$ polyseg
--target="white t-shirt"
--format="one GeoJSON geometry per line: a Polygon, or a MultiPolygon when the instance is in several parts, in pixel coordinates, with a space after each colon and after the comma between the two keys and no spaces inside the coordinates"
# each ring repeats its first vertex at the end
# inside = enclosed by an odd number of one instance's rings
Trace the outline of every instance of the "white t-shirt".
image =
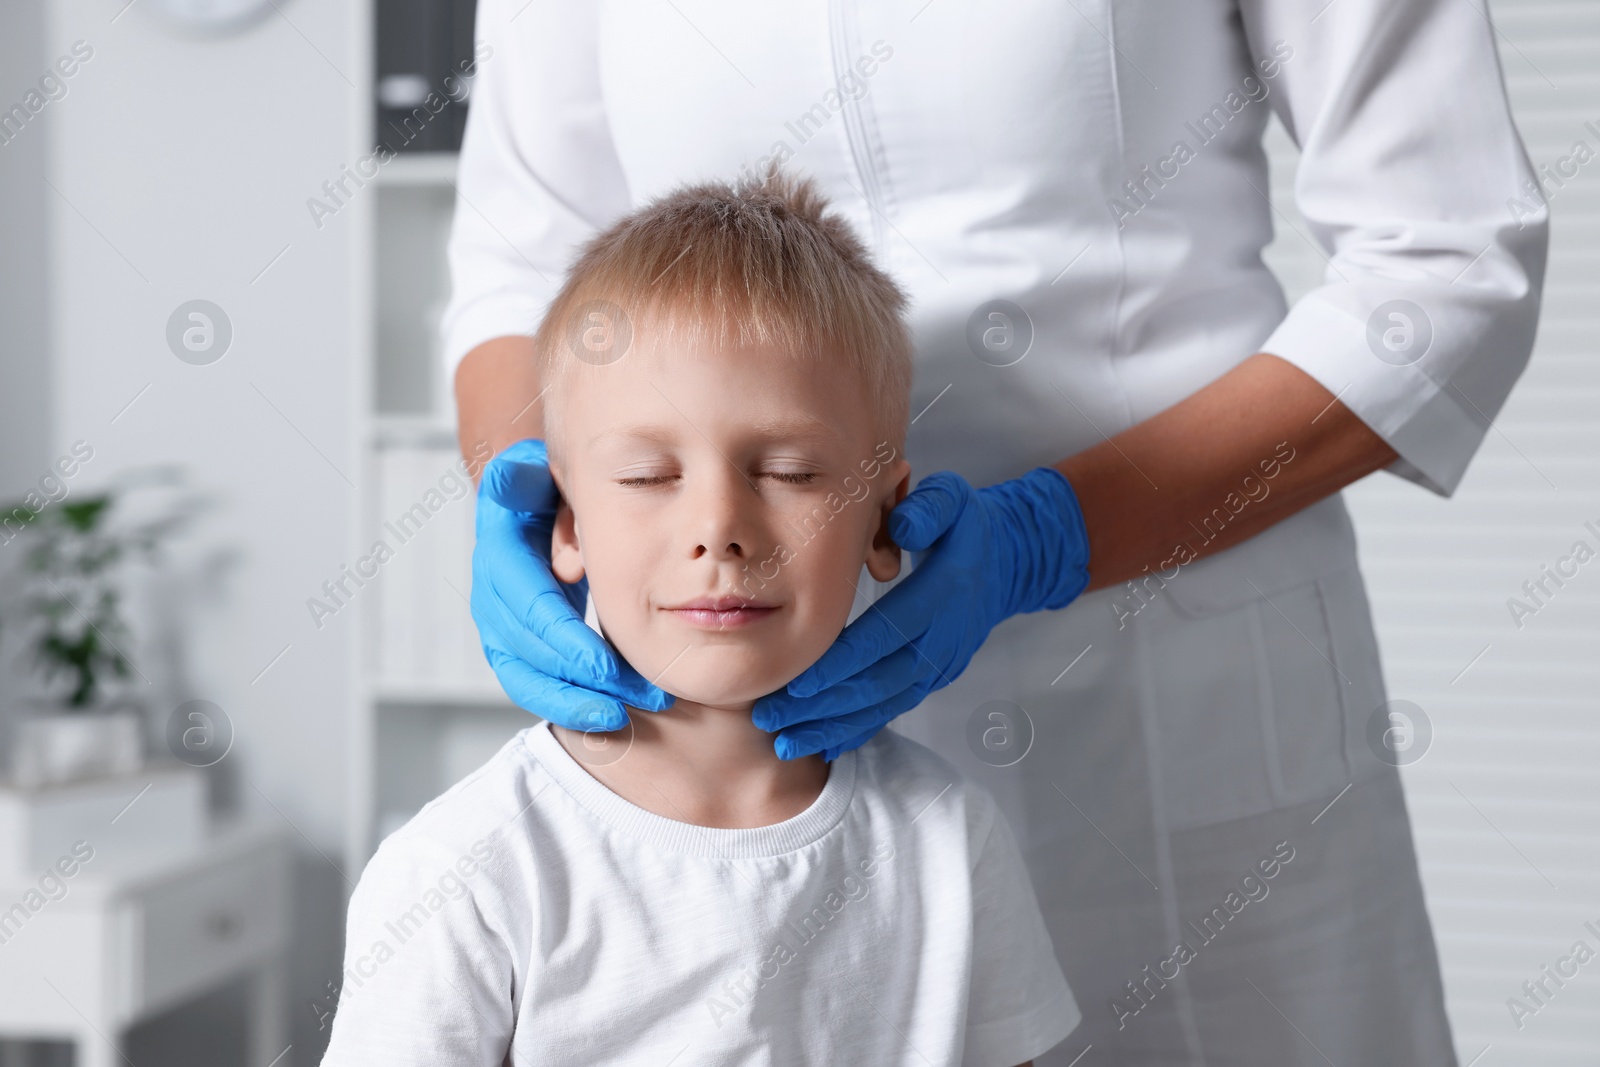
{"type": "Polygon", "coordinates": [[[871,1065],[1013,1067],[1055,1046],[1081,1017],[1056,959],[1016,842],[990,795],[930,750],[889,730],[835,761],[820,796],[803,812],[779,824],[749,829],[706,828],[656,815],[621,798],[593,778],[540,722],[515,736],[489,762],[434,801],[378,847],[350,900],[343,985],[324,1066],[333,1067],[600,1065],[871,1065]]]}

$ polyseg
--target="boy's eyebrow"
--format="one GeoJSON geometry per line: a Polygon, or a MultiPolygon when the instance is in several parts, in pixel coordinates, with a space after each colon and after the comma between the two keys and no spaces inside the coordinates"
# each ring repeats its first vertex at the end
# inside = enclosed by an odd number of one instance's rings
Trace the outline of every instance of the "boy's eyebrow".
{"type": "MultiPolygon", "coordinates": [[[[760,420],[753,423],[752,427],[758,435],[776,440],[792,439],[811,440],[837,440],[841,434],[838,428],[809,415],[793,415],[760,420]]],[[[680,435],[677,430],[659,425],[643,424],[617,427],[604,430],[589,439],[591,445],[608,438],[621,438],[652,443],[669,443],[680,435]]]]}

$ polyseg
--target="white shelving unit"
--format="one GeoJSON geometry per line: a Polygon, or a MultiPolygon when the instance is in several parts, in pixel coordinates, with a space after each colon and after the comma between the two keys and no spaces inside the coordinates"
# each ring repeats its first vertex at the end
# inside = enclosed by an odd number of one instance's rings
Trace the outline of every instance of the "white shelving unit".
{"type": "Polygon", "coordinates": [[[358,708],[354,830],[350,837],[348,867],[358,872],[383,836],[490,756],[508,737],[534,720],[507,700],[482,655],[468,605],[474,495],[458,464],[452,394],[441,367],[438,323],[450,291],[445,249],[455,201],[455,153],[399,154],[379,169],[371,217],[372,343],[368,405],[368,470],[363,499],[364,546],[383,541],[392,554],[377,567],[374,595],[366,597],[365,697],[358,708]]]}
{"type": "Polygon", "coordinates": [[[380,167],[377,179],[380,187],[392,188],[405,187],[423,187],[436,188],[450,186],[454,181],[458,163],[457,154],[450,152],[399,154],[380,167]]]}

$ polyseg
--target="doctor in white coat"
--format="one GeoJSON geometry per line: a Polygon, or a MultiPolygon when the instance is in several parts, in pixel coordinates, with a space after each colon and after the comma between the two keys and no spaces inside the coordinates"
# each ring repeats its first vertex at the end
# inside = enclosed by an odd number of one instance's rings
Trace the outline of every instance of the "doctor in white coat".
{"type": "MultiPolygon", "coordinates": [[[[982,488],[1052,465],[1071,484],[1070,505],[1039,519],[1087,549],[1087,589],[1067,606],[986,620],[951,590],[918,607],[888,588],[824,659],[847,672],[873,666],[862,638],[960,631],[974,649],[929,666],[893,727],[928,744],[994,791],[1022,842],[1057,951],[1086,1019],[1042,1064],[1443,1064],[1455,1062],[1398,773],[1407,721],[1391,716],[1350,523],[1338,489],[1380,468],[1448,497],[1526,362],[1534,334],[1547,245],[1545,208],[1511,117],[1486,13],[1463,0],[905,0],[805,0],[768,6],[713,0],[480,0],[479,64],[460,167],[445,337],[464,443],[501,449],[540,432],[529,339],[577,244],[637,203],[682,182],[757,171],[770,160],[813,176],[911,296],[917,362],[908,455],[916,476],[947,470],[982,488]],[[1326,266],[1322,283],[1291,308],[1259,255],[1274,233],[1262,132],[1273,112],[1303,152],[1294,197],[1326,266]]],[[[528,706],[584,693],[584,673],[525,630],[492,642],[489,654],[509,692],[528,706]]],[[[474,614],[527,618],[518,596],[546,581],[537,552],[486,551],[482,497],[474,614]]],[[[835,749],[862,741],[908,701],[856,711],[820,696],[789,703],[825,717],[788,736],[835,749]]]]}

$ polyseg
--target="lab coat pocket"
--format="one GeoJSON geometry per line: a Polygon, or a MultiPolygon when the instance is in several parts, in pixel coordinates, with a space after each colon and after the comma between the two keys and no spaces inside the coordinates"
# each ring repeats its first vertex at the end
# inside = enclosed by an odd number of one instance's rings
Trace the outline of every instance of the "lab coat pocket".
{"type": "Polygon", "coordinates": [[[1366,717],[1384,700],[1381,670],[1361,574],[1352,567],[1261,598],[1252,607],[1261,624],[1262,644],[1258,657],[1267,680],[1266,728],[1272,731],[1277,761],[1277,790],[1282,804],[1292,805],[1334,795],[1355,779],[1381,768],[1372,760],[1360,761],[1366,717]]]}
{"type": "Polygon", "coordinates": [[[1335,793],[1351,780],[1352,729],[1360,711],[1381,702],[1381,682],[1358,572],[1309,579],[1253,598],[1244,603],[1199,614],[1168,603],[1149,629],[1150,693],[1158,747],[1155,757],[1169,827],[1178,829],[1242,818],[1335,793]]]}
{"type": "Polygon", "coordinates": [[[1271,526],[1242,543],[1190,563],[1142,579],[1147,586],[1159,586],[1181,612],[1195,618],[1215,615],[1305,584],[1312,579],[1346,570],[1357,563],[1354,531],[1340,494],[1333,494],[1271,526]]]}

